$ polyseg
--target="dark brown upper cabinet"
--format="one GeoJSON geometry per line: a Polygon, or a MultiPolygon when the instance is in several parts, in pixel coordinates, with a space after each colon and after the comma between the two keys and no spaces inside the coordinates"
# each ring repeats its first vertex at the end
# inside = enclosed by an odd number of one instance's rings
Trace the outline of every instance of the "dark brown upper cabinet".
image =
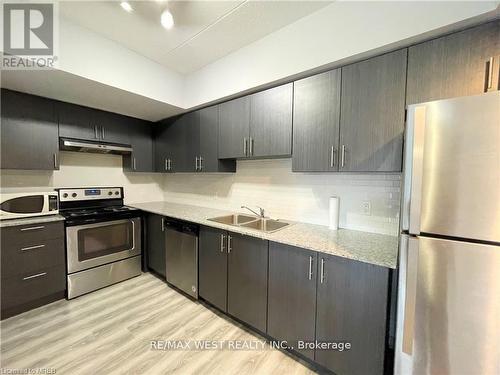
{"type": "Polygon", "coordinates": [[[403,49],[379,56],[357,63],[342,67],[340,130],[339,171],[374,172],[400,172],[402,168],[402,154],[405,113],[405,97],[407,54],[407,49],[403,49]]]}
{"type": "Polygon", "coordinates": [[[133,150],[131,154],[123,156],[123,165],[126,170],[130,172],[154,172],[153,149],[152,126],[151,122],[124,116],[122,126],[126,127],[129,133],[129,139],[133,150]]]}
{"type": "Polygon", "coordinates": [[[236,158],[260,158],[289,156],[291,152],[293,83],[292,83],[230,101],[219,105],[219,159],[236,158]]]}
{"type": "Polygon", "coordinates": [[[155,163],[155,172],[184,172],[188,170],[187,152],[186,148],[188,138],[189,122],[194,118],[182,115],[175,118],[164,120],[155,126],[155,141],[154,145],[155,163]]]}
{"type": "Polygon", "coordinates": [[[293,147],[292,168],[293,172],[310,171],[315,172],[338,171],[338,154],[340,106],[341,69],[336,69],[294,82],[293,117],[293,147]]]}
{"type": "Polygon", "coordinates": [[[219,105],[219,140],[218,155],[220,159],[242,158],[247,157],[249,148],[249,138],[250,110],[250,96],[245,96],[219,105]]]}
{"type": "Polygon", "coordinates": [[[124,144],[130,144],[130,140],[126,123],[126,117],[115,113],[103,111],[91,108],[63,102],[58,102],[57,107],[59,119],[59,136],[65,138],[124,144]]]}
{"type": "Polygon", "coordinates": [[[410,47],[408,53],[408,69],[406,105],[460,96],[475,95],[488,91],[499,89],[500,54],[500,20],[492,22],[435,39],[410,47]]]}
{"type": "Polygon", "coordinates": [[[291,155],[292,141],[292,113],[293,91],[293,84],[291,83],[263,91],[250,96],[250,115],[249,138],[248,152],[247,156],[252,157],[278,157],[291,155]]]}
{"type": "Polygon", "coordinates": [[[44,98],[9,90],[1,89],[1,169],[47,170],[59,170],[58,124],[54,101],[44,98]]]}

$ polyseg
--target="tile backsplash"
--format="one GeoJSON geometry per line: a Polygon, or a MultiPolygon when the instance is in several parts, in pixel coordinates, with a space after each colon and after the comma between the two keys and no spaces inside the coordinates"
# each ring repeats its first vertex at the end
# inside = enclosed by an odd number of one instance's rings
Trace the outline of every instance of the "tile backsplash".
{"type": "Polygon", "coordinates": [[[178,174],[166,175],[164,183],[164,199],[172,202],[197,204],[210,207],[241,211],[241,205],[253,206],[257,205],[265,208],[268,215],[272,217],[299,221],[322,225],[329,225],[329,196],[340,196],[340,210],[339,227],[393,235],[398,234],[401,179],[400,174],[304,173],[291,173],[291,159],[276,159],[274,160],[248,160],[238,161],[236,174],[178,174]]]}
{"type": "Polygon", "coordinates": [[[304,173],[291,173],[291,159],[257,160],[246,160],[238,161],[236,174],[200,174],[190,173],[182,174],[129,173],[123,172],[121,156],[65,152],[60,152],[60,171],[48,172],[2,170],[0,184],[2,191],[31,190],[45,190],[60,187],[99,186],[124,186],[126,203],[164,200],[210,207],[240,211],[242,205],[264,207],[268,216],[323,225],[329,225],[329,196],[340,196],[340,210],[339,227],[393,235],[398,233],[400,190],[400,174],[304,173]],[[370,206],[369,212],[364,211],[366,205],[370,206]]]}

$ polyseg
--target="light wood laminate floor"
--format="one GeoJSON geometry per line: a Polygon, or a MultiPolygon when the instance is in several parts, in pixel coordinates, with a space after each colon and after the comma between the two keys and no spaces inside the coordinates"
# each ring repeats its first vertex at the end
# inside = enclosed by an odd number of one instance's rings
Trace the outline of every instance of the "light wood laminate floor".
{"type": "MultiPolygon", "coordinates": [[[[150,274],[144,274],[138,277],[69,301],[62,300],[8,319],[1,322],[1,368],[20,369],[30,368],[55,370],[57,374],[202,374],[309,374],[314,372],[284,353],[266,346],[264,350],[155,350],[150,347],[153,340],[236,340],[231,342],[263,342],[262,337],[249,332],[233,321],[223,317],[217,312],[187,298],[170,288],[163,282],[150,274]]],[[[194,349],[194,341],[187,343],[194,349]]]]}

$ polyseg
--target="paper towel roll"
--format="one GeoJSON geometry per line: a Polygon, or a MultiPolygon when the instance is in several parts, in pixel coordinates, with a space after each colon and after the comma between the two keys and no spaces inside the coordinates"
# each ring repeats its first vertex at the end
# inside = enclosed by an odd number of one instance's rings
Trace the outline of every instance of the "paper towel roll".
{"type": "Polygon", "coordinates": [[[338,230],[339,212],[339,197],[333,196],[329,198],[329,228],[332,230],[338,230]]]}

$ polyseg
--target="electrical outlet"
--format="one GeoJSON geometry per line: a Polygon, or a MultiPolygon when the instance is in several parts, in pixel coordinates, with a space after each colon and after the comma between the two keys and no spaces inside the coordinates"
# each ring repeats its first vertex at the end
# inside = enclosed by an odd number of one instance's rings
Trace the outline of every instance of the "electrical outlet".
{"type": "Polygon", "coordinates": [[[362,210],[362,214],[367,215],[371,215],[371,202],[369,201],[363,201],[361,206],[362,210]]]}

